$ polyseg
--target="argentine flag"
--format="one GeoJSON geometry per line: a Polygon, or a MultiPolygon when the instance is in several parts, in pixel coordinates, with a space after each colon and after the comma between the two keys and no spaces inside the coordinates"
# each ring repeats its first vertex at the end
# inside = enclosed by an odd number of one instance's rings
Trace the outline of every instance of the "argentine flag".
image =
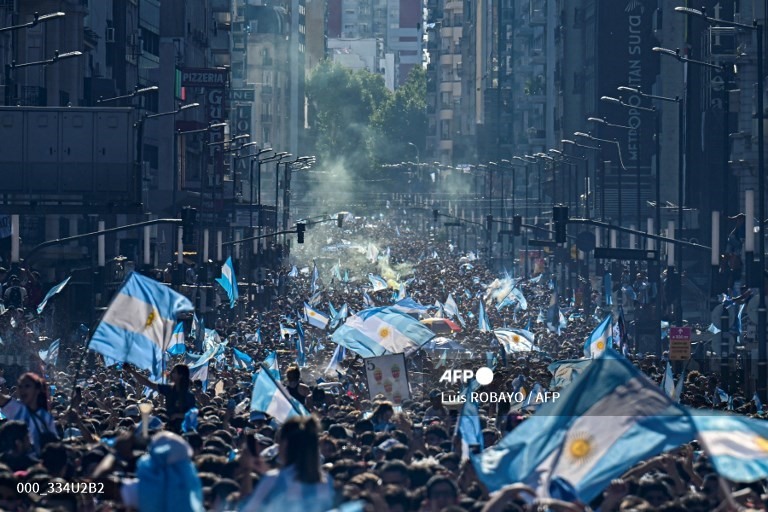
{"type": "Polygon", "coordinates": [[[474,377],[460,394],[464,397],[460,416],[456,426],[456,434],[460,435],[462,452],[461,457],[462,460],[468,460],[470,456],[470,446],[479,446],[481,450],[484,448],[484,442],[482,430],[479,418],[479,410],[477,402],[472,400],[473,393],[481,387],[474,377]]]}
{"type": "Polygon", "coordinates": [[[272,351],[265,359],[263,363],[267,368],[267,369],[273,376],[276,380],[281,381],[281,375],[280,373],[278,359],[276,351],[272,351]]]}
{"type": "Polygon", "coordinates": [[[768,450],[768,425],[765,421],[749,419],[743,416],[718,414],[710,411],[704,413],[691,409],[691,417],[697,431],[697,439],[702,445],[718,475],[728,480],[744,483],[754,482],[768,477],[768,458],[765,454],[768,450]]]}
{"type": "Polygon", "coordinates": [[[502,345],[506,353],[539,351],[539,349],[534,343],[535,335],[529,331],[523,329],[511,328],[498,328],[492,331],[496,338],[502,345]]]}
{"type": "Polygon", "coordinates": [[[380,276],[369,273],[368,277],[372,287],[372,291],[375,292],[388,289],[388,286],[386,280],[380,276]]]}
{"type": "Polygon", "coordinates": [[[232,258],[228,257],[221,270],[222,274],[221,278],[216,278],[216,282],[218,282],[226,292],[230,300],[230,308],[234,308],[239,295],[237,283],[232,258]]]}
{"type": "Polygon", "coordinates": [[[69,275],[65,280],[59,283],[50,289],[43,299],[37,307],[37,315],[41,315],[47,303],[52,297],[60,292],[67,285],[71,278],[69,275]]]}
{"type": "Polygon", "coordinates": [[[57,339],[50,344],[48,348],[39,351],[39,356],[42,361],[47,365],[56,365],[59,352],[60,343],[60,339],[57,339]]]}
{"type": "Polygon", "coordinates": [[[338,312],[334,314],[330,322],[330,329],[334,329],[340,325],[348,317],[349,313],[347,304],[345,303],[338,311],[338,312]]]}
{"type": "Polygon", "coordinates": [[[293,416],[305,416],[310,414],[305,407],[293,398],[290,395],[280,382],[275,379],[267,368],[262,366],[262,370],[257,373],[253,386],[250,408],[251,411],[255,411],[262,412],[271,416],[279,423],[283,423],[293,416]]]}
{"type": "Polygon", "coordinates": [[[195,309],[187,298],[158,282],[134,272],[132,272],[113,299],[96,328],[87,348],[118,362],[129,362],[141,369],[149,370],[154,377],[159,379],[162,372],[164,353],[168,346],[180,313],[191,312],[195,309]]]}
{"type": "Polygon", "coordinates": [[[661,387],[669,397],[674,399],[675,391],[675,385],[673,373],[671,364],[668,360],[665,372],[661,383],[661,387]]]}
{"type": "Polygon", "coordinates": [[[337,345],[336,348],[328,365],[324,372],[327,373],[338,370],[340,364],[346,356],[346,348],[340,345],[337,345]]]}
{"type": "Polygon", "coordinates": [[[233,347],[233,363],[235,368],[240,369],[254,370],[254,365],[252,357],[245,353],[233,347]]]}
{"type": "Polygon", "coordinates": [[[585,357],[594,359],[602,355],[604,351],[612,345],[612,316],[609,314],[595,329],[587,339],[584,348],[584,353],[585,357]]]}
{"type": "Polygon", "coordinates": [[[182,354],[186,352],[185,339],[183,326],[183,322],[179,322],[176,326],[173,332],[167,353],[171,355],[178,355],[182,354]]]}
{"type": "Polygon", "coordinates": [[[481,299],[479,302],[478,319],[478,330],[481,332],[491,332],[492,328],[481,299]]]}
{"type": "Polygon", "coordinates": [[[336,343],[343,346],[364,357],[373,357],[388,354],[405,353],[410,354],[435,337],[435,333],[419,321],[410,316],[390,307],[383,307],[364,310],[351,317],[333,333],[331,339],[336,343]]]}
{"type": "Polygon", "coordinates": [[[317,266],[315,262],[313,262],[313,269],[311,279],[311,293],[315,294],[314,293],[319,290],[319,286],[317,282],[319,277],[319,272],[317,266]]]}
{"type": "Polygon", "coordinates": [[[513,483],[520,482],[538,489],[539,494],[548,495],[559,482],[568,482],[581,502],[588,503],[603,491],[615,479],[639,462],[689,442],[697,436],[688,412],[668,398],[659,387],[624,358],[609,348],[601,357],[593,360],[587,369],[568,386],[557,400],[542,404],[535,415],[524,422],[499,442],[472,459],[479,478],[491,492],[513,483]]]}
{"type": "Polygon", "coordinates": [[[317,328],[324,329],[328,326],[329,320],[328,316],[313,308],[308,304],[304,302],[304,312],[306,319],[307,323],[312,326],[317,328]]]}

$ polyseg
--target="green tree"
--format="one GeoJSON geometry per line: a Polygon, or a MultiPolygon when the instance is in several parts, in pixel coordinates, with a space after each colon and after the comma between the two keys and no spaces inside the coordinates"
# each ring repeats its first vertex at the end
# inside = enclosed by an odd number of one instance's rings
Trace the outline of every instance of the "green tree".
{"type": "Polygon", "coordinates": [[[383,163],[395,163],[404,159],[409,160],[415,160],[414,148],[409,145],[414,144],[418,149],[418,155],[423,154],[425,148],[427,127],[426,104],[426,73],[422,67],[415,67],[410,73],[406,82],[396,90],[374,115],[371,121],[374,127],[375,138],[372,142],[375,153],[376,160],[383,163]]]}
{"type": "Polygon", "coordinates": [[[365,71],[352,71],[330,61],[325,61],[318,66],[308,80],[306,89],[310,108],[311,135],[317,152],[326,161],[343,164],[354,169],[358,172],[367,173],[372,169],[369,146],[371,125],[371,117],[390,94],[384,84],[382,77],[365,71]]]}

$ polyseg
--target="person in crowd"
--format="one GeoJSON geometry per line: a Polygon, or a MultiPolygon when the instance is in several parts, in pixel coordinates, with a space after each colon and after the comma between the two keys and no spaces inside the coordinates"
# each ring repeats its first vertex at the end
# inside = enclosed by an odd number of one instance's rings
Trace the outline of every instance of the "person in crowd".
{"type": "Polygon", "coordinates": [[[40,453],[44,445],[59,438],[54,420],[48,409],[48,387],[44,378],[37,374],[30,372],[26,372],[18,379],[17,390],[18,398],[14,399],[7,395],[0,396],[0,412],[9,419],[22,421],[27,425],[30,438],[35,453],[40,453]]]}
{"type": "MultiPolygon", "coordinates": [[[[247,476],[241,484],[241,490],[245,493],[241,512],[326,512],[334,506],[335,494],[332,478],[323,471],[320,464],[319,435],[319,425],[313,416],[291,418],[280,429],[277,436],[279,469],[270,470],[260,479],[258,484],[251,494],[247,494],[252,485],[247,476]]],[[[247,459],[253,455],[248,453],[247,459]]]]}
{"type": "Polygon", "coordinates": [[[131,367],[127,367],[129,371],[139,383],[157,391],[165,397],[165,405],[169,428],[175,432],[180,432],[182,423],[187,412],[194,408],[196,403],[195,395],[190,390],[191,383],[189,366],[182,364],[175,365],[170,373],[170,379],[172,384],[158,384],[151,381],[131,367]]]}
{"type": "Polygon", "coordinates": [[[305,384],[301,382],[301,372],[298,366],[292,366],[287,369],[286,374],[285,386],[291,396],[301,404],[303,405],[307,405],[307,398],[311,392],[310,388],[305,384]]]}

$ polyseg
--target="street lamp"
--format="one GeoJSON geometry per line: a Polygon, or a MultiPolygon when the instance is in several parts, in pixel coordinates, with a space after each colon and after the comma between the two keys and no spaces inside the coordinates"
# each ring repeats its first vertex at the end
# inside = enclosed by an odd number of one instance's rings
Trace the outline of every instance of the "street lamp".
{"type": "Polygon", "coordinates": [[[17,64],[15,60],[11,62],[11,64],[6,66],[6,105],[10,105],[11,95],[11,90],[10,86],[13,82],[11,74],[12,70],[29,67],[38,66],[46,66],[51,65],[63,60],[75,57],[81,56],[82,52],[78,51],[74,51],[63,53],[59,53],[59,50],[55,50],[53,58],[42,60],[17,64]]]}
{"type": "Polygon", "coordinates": [[[764,129],[764,90],[765,84],[763,54],[763,26],[754,20],[752,25],[709,17],[702,11],[685,7],[675,7],[675,11],[702,19],[710,25],[722,25],[754,31],[756,35],[757,65],[757,110],[756,117],[757,121],[758,159],[758,216],[760,225],[759,242],[759,293],[757,334],[758,348],[758,372],[757,389],[760,399],[766,399],[768,391],[768,347],[766,343],[766,306],[764,285],[765,281],[765,219],[766,213],[765,194],[764,129]]]}
{"type": "MultiPolygon", "coordinates": [[[[586,167],[585,172],[585,210],[584,214],[585,218],[589,218],[591,216],[590,201],[592,194],[591,190],[595,185],[590,186],[589,170],[586,167]]],[[[601,152],[602,148],[598,146],[593,146],[577,143],[571,140],[564,139],[560,141],[564,148],[568,146],[591,150],[597,152],[601,152]]],[[[604,200],[601,204],[601,218],[604,219],[604,200]]],[[[588,158],[584,157],[585,164],[588,158]]],[[[592,204],[595,204],[596,199],[594,199],[592,204]]],[[[601,186],[601,190],[604,191],[604,187],[601,186]]],[[[596,178],[592,181],[596,182],[596,178]]],[[[602,170],[602,165],[599,166],[602,170]]]]}
{"type": "MultiPolygon", "coordinates": [[[[0,28],[0,33],[6,32],[10,32],[34,27],[41,23],[64,17],[65,13],[60,11],[42,15],[37,12],[33,13],[33,20],[29,22],[11,26],[0,28]]],[[[12,99],[11,88],[13,83],[11,77],[11,69],[14,67],[27,67],[24,65],[16,65],[14,60],[11,64],[6,64],[5,69],[5,105],[10,105],[10,100],[12,99]]],[[[63,55],[58,55],[58,59],[62,59],[63,55]]]]}
{"type": "Polygon", "coordinates": [[[101,97],[97,100],[97,103],[104,103],[122,100],[123,99],[128,99],[158,91],[160,87],[156,86],[152,86],[141,88],[137,86],[134,91],[130,93],[109,98],[105,99],[101,97]]]}

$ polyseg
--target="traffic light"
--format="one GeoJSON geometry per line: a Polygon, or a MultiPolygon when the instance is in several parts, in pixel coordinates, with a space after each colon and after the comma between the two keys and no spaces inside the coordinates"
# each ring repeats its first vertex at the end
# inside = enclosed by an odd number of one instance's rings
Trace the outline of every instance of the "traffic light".
{"type": "Polygon", "coordinates": [[[553,206],[553,218],[555,230],[555,242],[559,244],[561,243],[565,243],[567,239],[566,232],[569,215],[567,206],[557,205],[559,206],[553,206]]]}
{"type": "Polygon", "coordinates": [[[195,230],[197,222],[197,209],[190,207],[184,207],[181,211],[181,218],[183,231],[182,238],[183,245],[193,245],[195,236],[195,230]]]}
{"type": "Polygon", "coordinates": [[[296,225],[297,241],[300,244],[304,244],[305,224],[303,223],[299,223],[296,225]]]}
{"type": "Polygon", "coordinates": [[[433,209],[433,217],[434,223],[437,223],[438,221],[438,217],[439,213],[437,209],[433,209]]]}
{"type": "Polygon", "coordinates": [[[515,236],[519,236],[521,235],[522,225],[522,217],[519,215],[514,215],[512,221],[513,219],[513,235],[515,236]]]}
{"type": "Polygon", "coordinates": [[[337,226],[342,229],[343,225],[344,213],[338,213],[337,216],[337,226]]]}
{"type": "Polygon", "coordinates": [[[486,227],[488,231],[492,230],[493,220],[493,216],[491,215],[487,215],[486,218],[486,227]]]}

